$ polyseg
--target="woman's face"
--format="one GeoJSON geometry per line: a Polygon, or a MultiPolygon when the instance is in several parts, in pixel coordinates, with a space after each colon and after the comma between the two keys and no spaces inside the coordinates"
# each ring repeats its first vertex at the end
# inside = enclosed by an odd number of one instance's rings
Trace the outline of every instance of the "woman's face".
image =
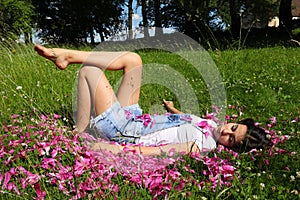
{"type": "Polygon", "coordinates": [[[217,138],[219,144],[223,145],[227,147],[232,147],[234,144],[239,143],[244,140],[245,137],[247,132],[247,126],[242,124],[233,123],[229,123],[218,127],[214,130],[214,134],[215,138],[217,138]]]}

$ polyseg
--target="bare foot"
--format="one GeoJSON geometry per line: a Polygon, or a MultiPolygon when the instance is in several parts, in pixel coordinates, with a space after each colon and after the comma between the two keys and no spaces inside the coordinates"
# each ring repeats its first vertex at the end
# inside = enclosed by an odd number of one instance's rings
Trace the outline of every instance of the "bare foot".
{"type": "Polygon", "coordinates": [[[67,67],[69,63],[67,59],[66,51],[62,49],[56,49],[58,48],[51,49],[53,48],[47,48],[41,45],[37,44],[34,49],[36,50],[38,54],[54,62],[57,67],[62,70],[63,70],[67,67]]]}

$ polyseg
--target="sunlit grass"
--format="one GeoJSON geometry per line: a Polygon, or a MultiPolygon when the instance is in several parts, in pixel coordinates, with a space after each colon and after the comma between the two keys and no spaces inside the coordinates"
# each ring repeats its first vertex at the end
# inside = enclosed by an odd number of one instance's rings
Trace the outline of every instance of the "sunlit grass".
{"type": "Polygon", "coordinates": [[[298,94],[300,89],[299,85],[300,79],[298,75],[300,71],[299,64],[299,48],[294,48],[274,47],[276,48],[254,49],[242,50],[237,52],[231,51],[225,51],[218,54],[212,54],[220,69],[222,71],[227,90],[228,98],[228,103],[234,105],[246,106],[245,112],[250,116],[254,117],[259,116],[261,120],[265,120],[274,115],[282,117],[287,117],[291,114],[297,115],[299,102],[298,94]]]}
{"type": "Polygon", "coordinates": [[[0,78],[0,88],[2,97],[1,106],[1,122],[5,122],[13,113],[29,112],[36,108],[41,113],[60,113],[64,116],[72,117],[72,111],[71,107],[72,97],[72,91],[78,67],[74,66],[64,72],[57,70],[51,62],[38,56],[34,51],[32,45],[28,46],[29,45],[11,43],[10,45],[0,45],[1,51],[0,78]]]}

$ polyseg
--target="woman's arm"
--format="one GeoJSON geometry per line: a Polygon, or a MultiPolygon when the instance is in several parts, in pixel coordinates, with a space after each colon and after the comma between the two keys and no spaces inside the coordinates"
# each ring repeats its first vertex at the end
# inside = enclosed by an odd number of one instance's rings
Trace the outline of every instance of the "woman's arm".
{"type": "Polygon", "coordinates": [[[99,142],[92,145],[92,150],[105,150],[110,151],[115,154],[122,152],[125,148],[132,150],[135,150],[137,153],[145,155],[160,155],[163,153],[167,153],[173,150],[178,153],[182,153],[187,154],[191,152],[199,152],[199,148],[197,146],[194,142],[190,142],[177,144],[170,144],[162,146],[153,147],[147,146],[124,146],[112,144],[104,142],[99,142]]]}
{"type": "Polygon", "coordinates": [[[169,112],[175,114],[184,114],[184,113],[174,107],[174,105],[172,101],[168,101],[164,99],[163,100],[163,104],[167,110],[169,112]]]}

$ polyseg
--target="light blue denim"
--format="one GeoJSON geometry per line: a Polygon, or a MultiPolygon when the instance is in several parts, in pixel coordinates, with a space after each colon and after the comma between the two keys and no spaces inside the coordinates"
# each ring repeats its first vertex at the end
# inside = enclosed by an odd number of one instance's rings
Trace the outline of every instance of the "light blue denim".
{"type": "Polygon", "coordinates": [[[161,130],[187,123],[190,116],[189,114],[176,114],[154,115],[143,115],[141,109],[137,103],[133,105],[125,107],[121,107],[117,101],[107,110],[103,113],[99,115],[95,118],[91,120],[91,125],[94,125],[100,133],[104,134],[108,139],[117,142],[134,143],[136,139],[143,135],[155,132],[161,130]]]}

